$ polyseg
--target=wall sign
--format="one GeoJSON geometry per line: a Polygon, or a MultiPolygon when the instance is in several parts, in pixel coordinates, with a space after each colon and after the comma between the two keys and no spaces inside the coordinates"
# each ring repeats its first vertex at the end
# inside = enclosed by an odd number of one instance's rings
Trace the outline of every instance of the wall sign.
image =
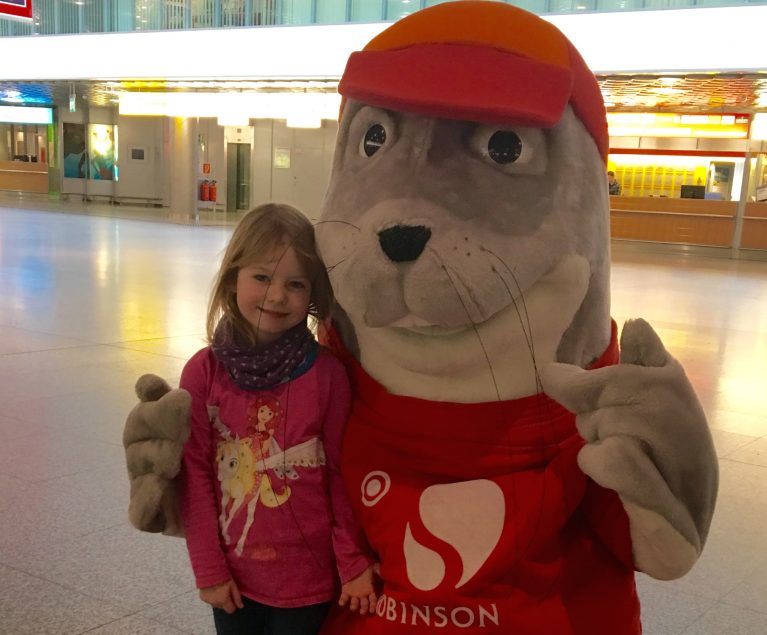
{"type": "Polygon", "coordinates": [[[274,168],[281,169],[290,169],[291,165],[291,157],[290,148],[286,148],[276,147],[274,150],[274,168]]]}
{"type": "Polygon", "coordinates": [[[11,17],[32,20],[32,0],[0,0],[0,17],[11,17]]]}
{"type": "Polygon", "coordinates": [[[730,114],[652,113],[622,113],[608,112],[607,117],[610,136],[627,136],[717,138],[746,139],[749,133],[750,114],[730,114]]]}

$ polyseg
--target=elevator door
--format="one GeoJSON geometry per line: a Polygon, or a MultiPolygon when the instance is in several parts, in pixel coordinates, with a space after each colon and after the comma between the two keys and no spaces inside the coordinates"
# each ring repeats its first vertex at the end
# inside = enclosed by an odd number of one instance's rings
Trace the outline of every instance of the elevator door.
{"type": "Polygon", "coordinates": [[[227,143],[227,211],[233,211],[248,210],[250,205],[250,167],[251,145],[247,143],[227,143]]]}

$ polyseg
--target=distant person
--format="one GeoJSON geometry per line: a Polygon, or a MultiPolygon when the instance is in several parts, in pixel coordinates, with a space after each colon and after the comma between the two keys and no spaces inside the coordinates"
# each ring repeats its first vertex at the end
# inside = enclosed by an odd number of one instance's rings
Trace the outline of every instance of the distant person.
{"type": "Polygon", "coordinates": [[[237,226],[226,250],[211,297],[207,322],[210,345],[193,356],[182,371],[180,386],[192,395],[191,434],[184,451],[180,502],[188,549],[201,599],[212,606],[218,635],[316,635],[332,600],[340,595],[339,604],[370,614],[376,606],[371,555],[353,515],[339,467],[340,449],[349,408],[349,385],[343,365],[316,341],[306,322],[309,315],[327,320],[334,300],[324,264],[316,253],[313,226],[297,209],[283,205],[267,204],[250,211],[237,226]]]}
{"type": "Polygon", "coordinates": [[[617,180],[613,171],[607,171],[609,195],[621,195],[621,186],[618,180],[617,180]]]}

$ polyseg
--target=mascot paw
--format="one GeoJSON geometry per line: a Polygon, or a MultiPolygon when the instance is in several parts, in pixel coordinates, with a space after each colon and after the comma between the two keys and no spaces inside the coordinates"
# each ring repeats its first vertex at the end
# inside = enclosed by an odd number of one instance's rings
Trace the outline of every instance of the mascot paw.
{"type": "Polygon", "coordinates": [[[140,401],[128,415],[124,429],[123,438],[128,472],[131,483],[129,511],[129,519],[136,528],[151,532],[161,532],[171,535],[181,535],[179,515],[174,480],[180,470],[184,444],[189,436],[189,419],[191,398],[188,392],[178,389],[174,390],[161,378],[155,375],[144,375],[136,383],[136,392],[140,401]]]}
{"type": "Polygon", "coordinates": [[[621,361],[619,365],[588,371],[567,364],[551,363],[540,370],[545,393],[576,414],[577,430],[587,442],[577,458],[580,468],[597,483],[618,493],[629,517],[636,567],[655,577],[667,579],[682,576],[693,564],[702,550],[713,513],[718,483],[717,459],[704,413],[682,367],[665,349],[660,339],[647,322],[639,319],[626,322],[621,338],[621,361]]]}

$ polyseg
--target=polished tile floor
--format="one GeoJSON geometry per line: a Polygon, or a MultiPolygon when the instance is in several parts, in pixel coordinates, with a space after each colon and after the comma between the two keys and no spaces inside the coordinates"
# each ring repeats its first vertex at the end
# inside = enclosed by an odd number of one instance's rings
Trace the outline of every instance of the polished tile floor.
{"type": "MultiPolygon", "coordinates": [[[[186,357],[202,345],[201,334],[209,284],[235,218],[220,215],[199,219],[152,209],[51,202],[0,197],[0,552],[0,634],[8,635],[212,633],[212,622],[207,609],[197,598],[182,541],[135,531],[126,522],[128,485],[120,434],[125,416],[134,403],[133,384],[138,375],[149,370],[176,382],[186,357]]],[[[765,635],[767,624],[767,262],[740,261],[614,245],[613,304],[617,321],[643,315],[655,326],[671,351],[682,360],[707,410],[720,459],[721,481],[719,501],[707,549],[697,567],[682,580],[660,584],[639,575],[646,635],[765,635]]]]}

